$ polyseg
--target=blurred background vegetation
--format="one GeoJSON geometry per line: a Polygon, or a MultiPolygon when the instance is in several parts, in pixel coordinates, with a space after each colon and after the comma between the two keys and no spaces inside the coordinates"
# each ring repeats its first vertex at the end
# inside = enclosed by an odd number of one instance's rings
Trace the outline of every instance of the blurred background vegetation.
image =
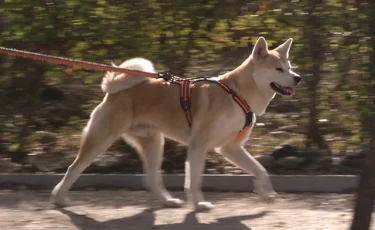
{"type": "MultiPolygon", "coordinates": [[[[369,57],[373,48],[369,43],[368,1],[352,0],[263,0],[253,1],[231,0],[126,0],[64,0],[3,0],[0,9],[0,46],[108,64],[112,61],[118,64],[128,58],[140,56],[153,60],[159,72],[167,70],[182,77],[216,76],[227,71],[240,64],[251,52],[252,47],[258,36],[264,36],[272,49],[291,36],[294,40],[289,59],[303,79],[294,99],[276,97],[265,115],[259,118],[250,142],[245,146],[273,173],[357,173],[361,163],[363,149],[368,145],[368,87],[371,82],[369,57]]],[[[104,73],[2,55],[0,61],[0,155],[4,171],[15,172],[63,172],[71,162],[78,148],[79,137],[91,111],[104,96],[100,89],[100,83],[104,73]]],[[[138,172],[140,163],[135,153],[124,142],[118,141],[86,172],[138,172]]],[[[174,173],[183,171],[184,148],[176,143],[167,142],[164,171],[174,173]]],[[[209,153],[206,173],[241,173],[224,161],[218,154],[209,153]]]]}

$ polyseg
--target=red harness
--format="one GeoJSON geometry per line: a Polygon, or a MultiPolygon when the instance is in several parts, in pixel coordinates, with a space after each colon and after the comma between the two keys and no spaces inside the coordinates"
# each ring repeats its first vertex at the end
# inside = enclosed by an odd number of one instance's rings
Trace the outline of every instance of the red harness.
{"type": "Polygon", "coordinates": [[[204,81],[213,83],[217,84],[223,88],[227,93],[231,95],[234,100],[241,108],[244,112],[246,117],[245,123],[241,131],[240,130],[235,139],[240,139],[243,135],[247,133],[248,129],[252,126],[253,118],[253,113],[250,109],[250,107],[245,100],[241,98],[232,90],[225,84],[220,81],[207,78],[196,78],[188,79],[178,78],[174,76],[170,82],[176,84],[180,86],[180,100],[181,106],[184,111],[187,120],[190,128],[192,125],[192,116],[190,108],[191,108],[191,86],[196,83],[204,81]]]}

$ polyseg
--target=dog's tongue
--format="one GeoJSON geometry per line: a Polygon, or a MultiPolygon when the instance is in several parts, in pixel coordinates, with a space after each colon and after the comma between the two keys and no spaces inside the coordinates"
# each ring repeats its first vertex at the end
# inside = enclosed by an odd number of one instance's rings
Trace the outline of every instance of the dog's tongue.
{"type": "Polygon", "coordinates": [[[286,89],[288,93],[290,93],[291,96],[295,95],[295,89],[290,87],[287,87],[286,89]]]}

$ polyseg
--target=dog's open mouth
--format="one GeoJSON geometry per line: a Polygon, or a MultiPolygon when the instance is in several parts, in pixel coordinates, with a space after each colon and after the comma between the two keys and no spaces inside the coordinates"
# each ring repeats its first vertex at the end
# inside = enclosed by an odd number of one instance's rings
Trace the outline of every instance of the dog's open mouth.
{"type": "Polygon", "coordinates": [[[296,93],[295,92],[294,88],[290,87],[285,87],[278,84],[274,82],[271,82],[270,85],[273,90],[277,93],[284,96],[292,96],[296,93]]]}

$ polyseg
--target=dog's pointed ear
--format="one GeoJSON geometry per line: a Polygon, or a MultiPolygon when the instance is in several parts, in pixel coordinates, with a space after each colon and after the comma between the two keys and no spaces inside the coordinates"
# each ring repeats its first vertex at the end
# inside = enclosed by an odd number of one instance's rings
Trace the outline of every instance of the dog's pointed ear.
{"type": "Polygon", "coordinates": [[[266,39],[263,37],[259,37],[257,41],[254,46],[252,53],[253,59],[257,61],[264,59],[268,54],[268,45],[266,39]]]}
{"type": "Polygon", "coordinates": [[[287,59],[289,56],[289,51],[291,47],[293,40],[292,38],[289,38],[287,41],[280,45],[274,50],[278,51],[281,54],[286,56],[287,59]]]}

